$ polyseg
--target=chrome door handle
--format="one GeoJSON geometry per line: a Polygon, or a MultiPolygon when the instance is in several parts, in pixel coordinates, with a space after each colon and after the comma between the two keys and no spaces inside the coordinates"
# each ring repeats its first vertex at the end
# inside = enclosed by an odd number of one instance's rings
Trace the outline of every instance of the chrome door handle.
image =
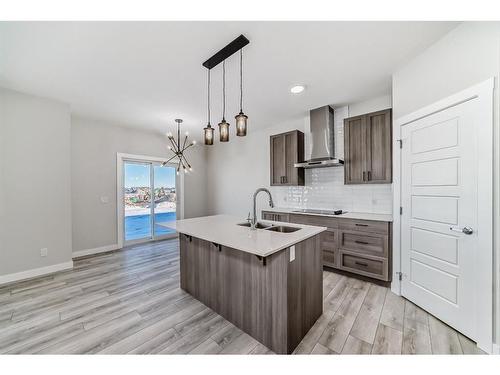
{"type": "Polygon", "coordinates": [[[474,232],[472,228],[467,226],[462,228],[452,227],[448,228],[452,231],[461,232],[467,235],[471,235],[474,232]]]}

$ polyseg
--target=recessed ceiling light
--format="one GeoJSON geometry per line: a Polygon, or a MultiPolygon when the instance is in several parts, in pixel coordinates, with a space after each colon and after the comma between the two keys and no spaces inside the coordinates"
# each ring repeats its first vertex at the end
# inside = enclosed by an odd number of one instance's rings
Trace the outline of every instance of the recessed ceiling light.
{"type": "Polygon", "coordinates": [[[298,94],[304,91],[305,90],[305,86],[303,85],[296,85],[292,87],[291,86],[290,92],[294,94],[298,94]]]}

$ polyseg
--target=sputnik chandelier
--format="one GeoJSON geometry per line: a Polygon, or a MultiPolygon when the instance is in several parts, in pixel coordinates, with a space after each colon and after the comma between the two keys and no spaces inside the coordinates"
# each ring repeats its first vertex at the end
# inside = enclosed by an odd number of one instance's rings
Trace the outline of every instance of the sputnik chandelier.
{"type": "Polygon", "coordinates": [[[222,85],[223,89],[222,110],[222,121],[218,124],[220,136],[220,142],[229,142],[229,130],[230,124],[225,120],[226,98],[225,92],[226,84],[226,69],[225,60],[237,52],[240,51],[240,110],[239,114],[235,116],[236,124],[236,136],[246,136],[247,130],[247,124],[248,116],[243,113],[243,75],[242,71],[243,59],[243,48],[250,42],[245,36],[241,35],[227,45],[203,63],[203,66],[208,69],[208,95],[207,102],[208,106],[207,110],[208,118],[206,127],[204,129],[204,143],[207,145],[213,145],[214,135],[214,129],[211,125],[210,98],[210,73],[213,68],[222,62],[222,85]]]}
{"type": "Polygon", "coordinates": [[[181,119],[174,119],[177,124],[177,141],[174,137],[171,132],[167,133],[167,137],[171,144],[167,147],[175,154],[167,161],[162,163],[162,166],[166,166],[170,161],[176,158],[179,159],[176,173],[179,174],[180,168],[182,167],[184,172],[192,171],[192,168],[184,154],[185,151],[196,144],[196,141],[194,140],[188,143],[188,132],[185,132],[184,139],[181,146],[180,124],[184,121],[181,119]]]}

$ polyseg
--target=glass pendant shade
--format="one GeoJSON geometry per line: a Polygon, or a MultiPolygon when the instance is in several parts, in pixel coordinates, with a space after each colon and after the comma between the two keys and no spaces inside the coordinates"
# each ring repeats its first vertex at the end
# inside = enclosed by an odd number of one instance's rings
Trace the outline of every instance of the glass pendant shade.
{"type": "Polygon", "coordinates": [[[221,123],[218,124],[219,128],[220,136],[220,142],[228,142],[229,140],[229,123],[226,122],[224,118],[221,123]]]}
{"type": "Polygon", "coordinates": [[[204,128],[204,141],[205,145],[213,145],[214,137],[214,128],[211,127],[210,123],[208,123],[207,127],[204,128]]]}
{"type": "Polygon", "coordinates": [[[246,136],[247,130],[247,122],[248,116],[247,116],[242,112],[240,112],[236,117],[235,115],[236,125],[236,135],[239,136],[246,136]]]}

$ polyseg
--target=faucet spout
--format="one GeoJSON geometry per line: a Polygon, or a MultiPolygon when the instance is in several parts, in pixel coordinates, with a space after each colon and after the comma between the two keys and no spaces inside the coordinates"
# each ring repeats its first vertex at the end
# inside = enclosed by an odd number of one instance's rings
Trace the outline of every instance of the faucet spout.
{"type": "Polygon", "coordinates": [[[251,222],[251,229],[255,230],[256,228],[257,221],[256,210],[256,200],[257,196],[260,192],[264,192],[268,194],[269,198],[269,205],[271,208],[275,206],[274,205],[273,199],[271,193],[268,189],[264,188],[258,188],[255,192],[253,196],[253,216],[251,222]]]}

